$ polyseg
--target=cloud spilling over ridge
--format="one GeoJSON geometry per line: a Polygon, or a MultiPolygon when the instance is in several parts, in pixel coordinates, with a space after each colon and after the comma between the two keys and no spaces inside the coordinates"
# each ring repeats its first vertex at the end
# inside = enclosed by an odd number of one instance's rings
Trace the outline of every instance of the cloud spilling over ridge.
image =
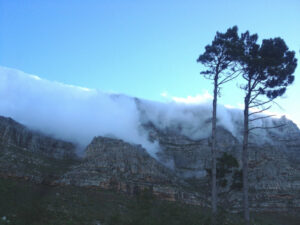
{"type": "MultiPolygon", "coordinates": [[[[161,103],[143,100],[139,107],[141,111],[141,119],[142,123],[152,122],[157,128],[164,130],[168,130],[177,131],[186,136],[194,140],[206,138],[211,135],[211,118],[212,104],[210,100],[205,101],[200,104],[189,104],[180,102],[180,103],[174,101],[167,103],[161,103]]],[[[241,110],[235,109],[229,109],[222,105],[218,105],[218,109],[217,114],[218,120],[217,125],[224,127],[234,135],[236,136],[238,132],[236,129],[236,123],[241,121],[242,117],[241,110]]]]}
{"type": "Polygon", "coordinates": [[[139,129],[140,125],[139,118],[134,99],[125,96],[111,95],[105,94],[95,90],[67,85],[42,79],[36,76],[29,75],[17,70],[0,67],[0,115],[11,117],[29,127],[61,139],[77,143],[84,147],[90,142],[93,137],[98,135],[107,136],[113,136],[127,141],[131,143],[142,144],[153,156],[159,147],[155,144],[148,142],[146,135],[143,131],[139,129]]]}
{"type": "MultiPolygon", "coordinates": [[[[160,147],[155,143],[149,143],[147,136],[147,132],[142,128],[141,124],[151,122],[160,129],[177,129],[183,134],[195,139],[204,138],[210,136],[210,130],[208,124],[210,116],[211,106],[211,101],[204,101],[201,105],[197,104],[187,104],[181,98],[179,102],[160,103],[152,101],[142,100],[137,101],[133,98],[122,95],[108,94],[95,90],[49,81],[17,70],[0,67],[0,115],[11,117],[29,127],[61,139],[78,143],[84,147],[89,143],[94,136],[111,136],[122,139],[128,142],[143,145],[152,156],[160,147]]],[[[232,121],[232,116],[225,107],[221,107],[218,112],[220,118],[219,123],[234,133],[234,129],[232,121]]]]}
{"type": "MultiPolygon", "coordinates": [[[[174,99],[166,103],[157,102],[133,98],[124,95],[108,94],[92,89],[85,88],[49,81],[17,70],[0,67],[0,115],[11,117],[17,121],[22,123],[30,128],[40,131],[51,136],[76,143],[83,148],[89,144],[93,137],[98,136],[106,136],[115,137],[134,144],[141,144],[153,157],[159,149],[158,143],[151,143],[148,139],[148,133],[141,125],[151,123],[161,130],[173,130],[187,136],[192,139],[200,139],[209,137],[211,133],[210,119],[211,117],[211,99],[207,92],[204,97],[198,96],[195,98],[190,97],[186,100],[182,98],[174,99]]],[[[222,126],[231,132],[234,136],[238,136],[240,132],[237,128],[237,124],[242,122],[242,112],[238,109],[234,109],[219,105],[218,108],[218,125],[222,126]]]]}

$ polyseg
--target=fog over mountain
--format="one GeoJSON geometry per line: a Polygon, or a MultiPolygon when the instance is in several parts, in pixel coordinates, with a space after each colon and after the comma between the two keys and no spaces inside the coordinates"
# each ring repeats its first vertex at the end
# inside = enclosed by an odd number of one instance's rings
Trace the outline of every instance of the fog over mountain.
{"type": "MultiPolygon", "coordinates": [[[[143,128],[142,124],[152,123],[159,129],[170,129],[180,132],[188,137],[192,139],[200,139],[210,136],[211,98],[200,103],[188,104],[182,102],[170,101],[165,103],[146,100],[135,98],[120,94],[115,94],[105,93],[98,90],[79,87],[46,80],[34,75],[27,74],[21,71],[4,67],[0,67],[0,115],[11,117],[17,121],[22,123],[32,129],[37,130],[57,138],[77,143],[81,152],[94,136],[102,136],[115,137],[134,144],[141,144],[153,157],[159,149],[159,144],[149,142],[147,131],[143,128]]],[[[241,110],[226,107],[222,105],[218,105],[218,125],[222,126],[231,132],[234,136],[238,137],[241,135],[238,124],[241,124],[243,115],[241,110]]],[[[257,121],[258,125],[264,125],[261,123],[272,123],[272,120],[257,121]]]]}

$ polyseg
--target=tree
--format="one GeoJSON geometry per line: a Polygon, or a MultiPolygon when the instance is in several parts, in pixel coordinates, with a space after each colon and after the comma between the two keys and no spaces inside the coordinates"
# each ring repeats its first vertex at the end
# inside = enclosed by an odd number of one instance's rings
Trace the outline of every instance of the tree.
{"type": "Polygon", "coordinates": [[[211,200],[212,212],[215,217],[217,210],[217,197],[216,174],[216,127],[217,117],[216,119],[217,111],[217,99],[220,94],[220,86],[232,80],[237,77],[238,73],[234,68],[235,68],[237,52],[238,48],[235,46],[239,39],[236,26],[228,29],[225,33],[221,33],[217,32],[211,45],[207,45],[205,48],[205,52],[198,57],[197,62],[201,63],[208,69],[200,73],[206,78],[213,81],[214,89],[213,99],[212,122],[211,150],[212,156],[212,187],[211,200]]]}
{"type": "Polygon", "coordinates": [[[243,198],[244,218],[247,224],[250,224],[250,217],[248,197],[248,145],[249,133],[253,130],[263,127],[250,127],[252,121],[265,118],[270,116],[262,116],[253,118],[253,115],[264,112],[271,107],[263,107],[267,104],[273,102],[274,99],[284,94],[288,85],[293,84],[294,78],[293,74],[297,65],[297,60],[295,57],[295,52],[289,51],[283,39],[280,38],[268,39],[263,40],[261,45],[257,44],[258,34],[250,35],[248,31],[241,35],[240,41],[241,45],[242,53],[239,58],[239,62],[242,69],[242,76],[246,83],[240,87],[245,91],[244,104],[244,117],[243,140],[242,158],[243,168],[243,198]],[[253,112],[248,110],[260,108],[258,107],[262,107],[262,109],[253,112]]]}
{"type": "MultiPolygon", "coordinates": [[[[242,172],[239,168],[239,163],[237,159],[232,155],[226,152],[224,152],[221,156],[217,158],[217,171],[216,175],[217,179],[217,186],[228,190],[223,190],[228,193],[231,191],[236,190],[241,190],[242,188],[242,172]]],[[[207,175],[211,177],[211,169],[206,169],[207,175]]]]}

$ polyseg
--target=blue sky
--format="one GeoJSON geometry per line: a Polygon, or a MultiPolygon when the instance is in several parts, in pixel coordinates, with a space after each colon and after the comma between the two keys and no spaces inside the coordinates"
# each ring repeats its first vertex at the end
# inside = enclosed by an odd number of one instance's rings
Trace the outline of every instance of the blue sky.
{"type": "MultiPolygon", "coordinates": [[[[224,32],[229,26],[238,25],[240,33],[248,30],[259,35],[260,39],[280,36],[285,40],[290,49],[295,50],[299,59],[300,41],[300,0],[245,1],[241,0],[223,1],[218,0],[206,1],[173,1],[111,0],[86,1],[54,0],[0,0],[0,65],[18,69],[31,74],[35,74],[46,79],[91,88],[96,88],[104,91],[122,93],[152,100],[165,101],[173,97],[184,97],[211,92],[212,85],[198,74],[202,68],[196,61],[197,57],[212,40],[216,31],[224,32]],[[167,93],[167,97],[163,97],[161,93],[167,93]]],[[[287,113],[300,124],[298,97],[300,93],[300,71],[299,66],[295,74],[296,78],[294,85],[290,87],[284,99],[279,101],[285,110],[280,113],[287,113]]],[[[225,87],[220,101],[225,104],[237,105],[243,102],[243,94],[236,88],[236,84],[232,83],[225,87]]]]}

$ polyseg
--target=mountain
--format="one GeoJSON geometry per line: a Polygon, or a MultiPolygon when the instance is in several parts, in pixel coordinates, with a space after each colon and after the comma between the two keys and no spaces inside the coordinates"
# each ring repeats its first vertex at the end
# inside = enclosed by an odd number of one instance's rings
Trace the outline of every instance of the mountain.
{"type": "Polygon", "coordinates": [[[58,140],[42,134],[42,133],[30,130],[23,125],[13,120],[13,119],[0,116],[0,134],[1,144],[5,147],[15,146],[29,152],[33,153],[40,154],[58,159],[75,158],[75,145],[69,142],[58,140]]]}
{"type": "Polygon", "coordinates": [[[78,158],[76,155],[76,146],[72,143],[52,138],[41,133],[30,129],[10,118],[0,116],[0,175],[4,177],[19,177],[39,183],[43,182],[50,177],[56,178],[66,170],[70,164],[77,162],[78,158]]]}
{"type": "MultiPolygon", "coordinates": [[[[137,194],[144,190],[149,190],[155,195],[168,200],[177,201],[204,206],[209,204],[209,194],[210,142],[209,135],[198,139],[187,137],[179,126],[161,128],[153,122],[141,111],[143,118],[142,128],[146,131],[150,142],[159,144],[160,149],[154,158],[140,145],[132,144],[116,138],[106,137],[95,137],[86,148],[84,158],[76,157],[76,145],[69,142],[55,139],[38,132],[29,129],[10,118],[0,117],[0,173],[2,177],[20,177],[38,183],[42,183],[50,185],[71,185],[111,189],[131,194],[137,194]]],[[[299,210],[300,202],[300,132],[297,126],[291,121],[284,117],[272,120],[273,125],[285,124],[275,129],[265,129],[260,133],[253,133],[250,138],[251,147],[249,153],[250,202],[252,210],[282,211],[299,210]]],[[[241,139],[219,124],[218,129],[218,140],[219,158],[225,152],[234,158],[241,166],[241,139]]],[[[230,187],[236,177],[231,173],[226,175],[227,184],[219,187],[222,204],[234,211],[238,211],[241,203],[241,191],[230,187]]],[[[236,130],[242,129],[236,123],[236,130]]]]}
{"type": "MultiPolygon", "coordinates": [[[[250,197],[251,207],[255,210],[289,210],[296,207],[299,211],[300,201],[300,167],[300,135],[299,130],[295,124],[285,118],[280,118],[276,123],[286,125],[276,130],[268,130],[263,138],[255,133],[250,137],[249,162],[249,173],[250,197]],[[260,139],[265,138],[265,142],[260,139]]],[[[147,128],[151,130],[150,135],[153,140],[158,140],[162,149],[159,155],[162,161],[172,161],[174,165],[174,170],[178,176],[198,180],[204,180],[210,182],[207,176],[207,172],[210,167],[210,139],[206,138],[195,141],[179,133],[157,129],[153,124],[148,124],[147,128]]],[[[241,167],[241,156],[242,142],[228,131],[222,127],[218,127],[217,135],[218,149],[220,158],[225,152],[235,157],[241,167]]],[[[223,203],[232,205],[236,209],[240,208],[241,200],[241,191],[231,191],[227,188],[218,190],[225,196],[223,203]]],[[[197,190],[201,190],[201,185],[199,185],[197,190]]]]}

